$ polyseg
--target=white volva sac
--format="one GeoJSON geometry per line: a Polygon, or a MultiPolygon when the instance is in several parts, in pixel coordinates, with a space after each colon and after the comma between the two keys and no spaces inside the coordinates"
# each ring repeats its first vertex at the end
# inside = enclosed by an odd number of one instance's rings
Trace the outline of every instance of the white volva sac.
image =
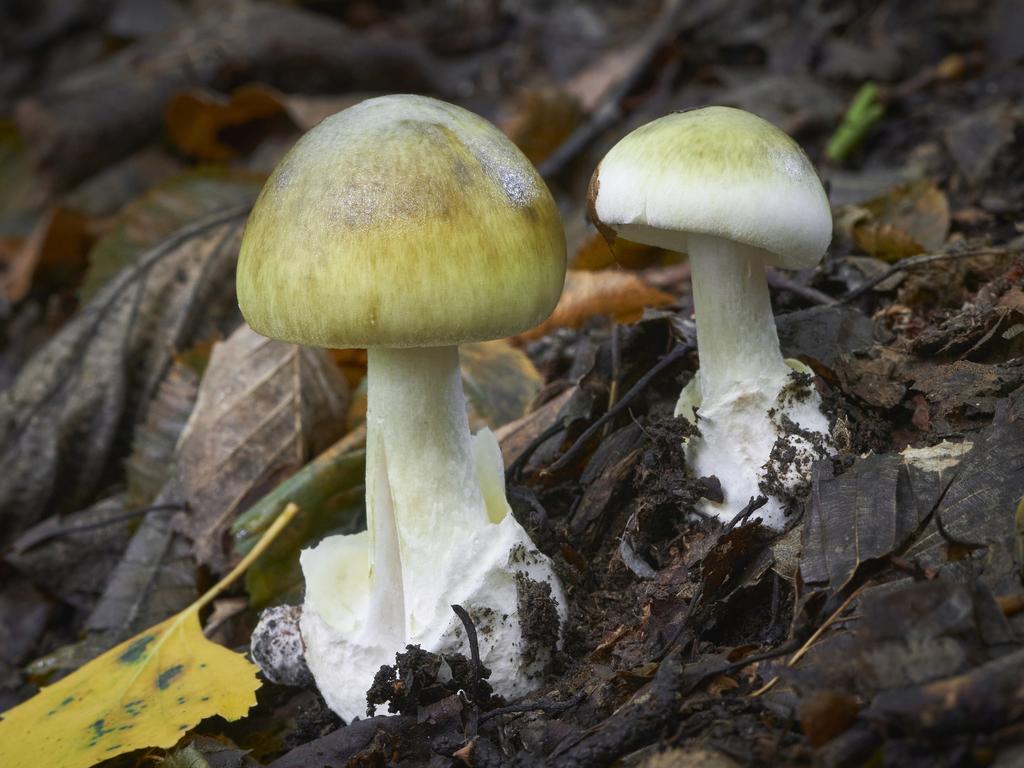
{"type": "Polygon", "coordinates": [[[769,502],[751,516],[777,529],[785,524],[784,500],[806,487],[810,462],[831,452],[828,423],[805,365],[781,357],[764,269],[765,265],[798,268],[816,265],[829,244],[832,230],[831,210],[819,180],[799,146],[771,124],[742,110],[719,107],[671,114],[635,130],[612,148],[596,170],[591,183],[591,216],[601,227],[627,239],[689,254],[701,369],[679,397],[675,413],[696,422],[701,436],[688,440],[685,454],[692,476],[718,476],[725,498],[721,504],[702,500],[702,511],[728,521],[757,496],[766,495],[769,502]]]}
{"type": "Polygon", "coordinates": [[[526,583],[533,606],[545,590],[523,579],[549,584],[552,611],[543,611],[559,638],[566,615],[565,595],[550,565],[512,515],[505,498],[502,458],[490,431],[470,437],[456,344],[511,336],[544,321],[556,305],[565,274],[565,239],[557,207],[542,179],[518,149],[490,123],[459,107],[421,96],[400,95],[370,99],[330,117],[300,139],[271,175],[249,217],[239,259],[237,283],[240,308],[249,325],[264,335],[304,344],[368,348],[366,479],[367,532],[329,538],[300,556],[307,588],[300,624],[307,665],[327,703],[346,720],[366,714],[366,694],[376,672],[412,643],[432,652],[469,652],[463,628],[450,606],[463,605],[476,625],[482,663],[492,670],[491,683],[497,692],[511,698],[536,685],[553,648],[530,647],[520,623],[518,589],[526,583]]]}
{"type": "Polygon", "coordinates": [[[308,664],[329,706],[345,719],[366,714],[366,692],[381,664],[393,664],[395,653],[412,643],[434,652],[469,652],[462,625],[449,606],[456,603],[467,609],[476,626],[482,663],[491,669],[491,686],[510,698],[534,687],[548,656],[529,653],[518,618],[517,573],[549,584],[560,621],[565,622],[565,596],[547,558],[538,551],[511,513],[505,498],[500,450],[492,433],[487,429],[470,438],[455,347],[412,350],[370,349],[367,427],[367,532],[329,538],[300,557],[307,588],[301,623],[308,664]]]}

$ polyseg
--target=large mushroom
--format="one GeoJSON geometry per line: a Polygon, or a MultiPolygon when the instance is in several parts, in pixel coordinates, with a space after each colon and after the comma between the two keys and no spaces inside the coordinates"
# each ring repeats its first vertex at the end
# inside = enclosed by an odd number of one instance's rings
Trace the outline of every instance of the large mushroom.
{"type": "Polygon", "coordinates": [[[692,382],[682,391],[675,412],[697,423],[701,435],[687,442],[686,458],[694,476],[717,475],[724,493],[724,502],[702,501],[703,510],[727,521],[761,494],[769,501],[753,515],[776,529],[784,525],[786,501],[806,488],[810,462],[829,453],[829,426],[805,365],[781,356],[764,267],[805,268],[818,264],[832,237],[832,218],[828,200],[814,169],[799,145],[775,126],[748,112],[720,106],[666,115],[629,133],[607,153],[590,180],[590,217],[604,234],[689,254],[700,367],[692,382]]]}
{"type": "Polygon", "coordinates": [[[566,614],[564,594],[550,564],[515,520],[506,501],[500,448],[489,430],[470,437],[457,344],[514,335],[539,323],[554,309],[565,277],[565,243],[560,217],[548,189],[528,160],[492,124],[464,109],[426,97],[399,95],[367,100],[328,118],[300,139],[270,176],[248,220],[239,258],[237,282],[239,304],[248,323],[263,335],[307,345],[368,348],[366,532],[328,538],[300,557],[307,587],[301,621],[307,663],[328,704],[345,720],[363,714],[373,675],[409,642],[435,652],[466,651],[463,629],[449,605],[462,604],[476,623],[482,663],[491,668],[494,689],[509,697],[529,689],[551,649],[528,648],[517,609],[524,587],[549,597],[558,636],[566,614]]]}

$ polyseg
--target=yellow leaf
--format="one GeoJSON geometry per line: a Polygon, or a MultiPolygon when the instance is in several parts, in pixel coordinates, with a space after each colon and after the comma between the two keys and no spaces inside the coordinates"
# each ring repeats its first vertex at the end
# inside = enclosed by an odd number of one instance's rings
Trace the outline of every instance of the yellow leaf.
{"type": "Polygon", "coordinates": [[[256,560],[299,509],[291,503],[246,557],[224,579],[182,612],[118,645],[7,713],[0,722],[0,765],[9,768],[85,768],[125,752],[146,747],[168,747],[177,742],[184,733],[205,718],[218,714],[228,720],[240,719],[256,703],[255,692],[260,685],[254,665],[240,655],[205,639],[199,624],[199,612],[256,560]]]}

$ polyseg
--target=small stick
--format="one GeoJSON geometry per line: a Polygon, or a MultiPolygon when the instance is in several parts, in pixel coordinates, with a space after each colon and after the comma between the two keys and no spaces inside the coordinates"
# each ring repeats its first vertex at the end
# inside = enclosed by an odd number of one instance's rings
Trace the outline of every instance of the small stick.
{"type": "Polygon", "coordinates": [[[581,702],[587,695],[581,690],[568,700],[557,702],[543,702],[512,704],[492,710],[481,715],[477,721],[481,724],[499,715],[523,713],[530,711],[559,712],[567,710],[581,702]]]}
{"type": "Polygon", "coordinates": [[[548,474],[559,471],[575,459],[582,451],[587,442],[607,423],[615,418],[626,409],[663,370],[680,359],[692,349],[689,345],[680,345],[675,347],[642,376],[626,394],[611,408],[591,425],[558,460],[541,473],[548,474]]]}
{"type": "MultiPolygon", "coordinates": [[[[863,585],[852,592],[844,601],[815,631],[794,654],[785,666],[792,668],[810,649],[816,641],[839,617],[852,601],[863,590],[863,585]]],[[[749,695],[756,697],[768,692],[779,681],[779,676],[774,676],[770,681],[749,695]]]]}
{"type": "Polygon", "coordinates": [[[454,604],[450,606],[462,623],[466,632],[470,650],[473,679],[473,701],[479,700],[480,684],[480,670],[481,666],[479,652],[478,639],[475,626],[467,611],[460,605],[454,604]]]}
{"type": "Polygon", "coordinates": [[[924,254],[907,258],[897,262],[884,271],[868,279],[856,288],[848,292],[839,299],[839,303],[846,304],[858,298],[897,273],[920,266],[938,261],[988,255],[1011,255],[1020,252],[1021,248],[997,248],[987,247],[972,250],[931,254],[924,254]]]}
{"type": "Polygon", "coordinates": [[[576,128],[564,142],[537,167],[541,176],[547,179],[559,173],[598,136],[623,116],[621,103],[633,89],[650,66],[656,55],[678,32],[681,13],[685,6],[682,0],[666,0],[661,14],[645,35],[642,54],[629,72],[609,91],[588,120],[576,128]]]}

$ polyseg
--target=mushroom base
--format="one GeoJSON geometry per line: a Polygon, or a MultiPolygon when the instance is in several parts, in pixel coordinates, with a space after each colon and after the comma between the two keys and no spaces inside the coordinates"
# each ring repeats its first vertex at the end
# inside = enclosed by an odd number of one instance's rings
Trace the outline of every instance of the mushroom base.
{"type": "Polygon", "coordinates": [[[792,370],[781,389],[768,391],[739,382],[728,390],[720,391],[714,402],[702,403],[699,375],[683,390],[674,412],[697,424],[701,435],[687,440],[685,453],[689,474],[698,477],[714,475],[719,479],[724,496],[723,503],[701,500],[699,511],[727,522],[743,510],[751,500],[763,495],[769,500],[749,517],[775,529],[785,528],[787,508],[808,490],[811,462],[834,454],[827,417],[821,412],[821,400],[810,379],[810,369],[795,360],[786,360],[792,370]]]}
{"type": "MultiPolygon", "coordinates": [[[[368,563],[370,540],[367,533],[325,538],[317,547],[303,551],[301,561],[306,584],[306,595],[300,622],[307,664],[328,706],[346,721],[366,715],[366,692],[380,666],[394,663],[395,654],[411,643],[436,653],[470,653],[464,629],[449,604],[462,605],[469,613],[477,632],[481,662],[492,671],[489,681],[495,691],[510,699],[536,688],[555,648],[536,647],[520,620],[521,577],[549,584],[554,608],[563,627],[567,616],[566,597],[549,559],[537,549],[511,513],[498,523],[488,523],[454,543],[445,568],[406,577],[431,580],[445,596],[445,604],[434,606],[433,615],[416,630],[397,638],[390,636],[374,619],[368,563]]],[[[489,441],[498,449],[490,431],[476,435],[476,442],[489,441]]],[[[486,445],[478,452],[478,458],[492,453],[486,445]]]]}
{"type": "Polygon", "coordinates": [[[566,618],[565,597],[548,559],[538,551],[510,512],[504,490],[503,466],[497,441],[488,429],[470,437],[456,347],[369,350],[366,473],[367,532],[329,538],[300,556],[307,590],[300,625],[308,666],[324,699],[346,721],[366,713],[366,693],[377,671],[410,643],[432,652],[468,652],[463,627],[449,606],[463,604],[477,627],[482,662],[492,669],[491,684],[497,692],[510,697],[527,691],[544,663],[544,653],[532,649],[519,622],[519,574],[549,584],[561,628],[566,618]]]}

